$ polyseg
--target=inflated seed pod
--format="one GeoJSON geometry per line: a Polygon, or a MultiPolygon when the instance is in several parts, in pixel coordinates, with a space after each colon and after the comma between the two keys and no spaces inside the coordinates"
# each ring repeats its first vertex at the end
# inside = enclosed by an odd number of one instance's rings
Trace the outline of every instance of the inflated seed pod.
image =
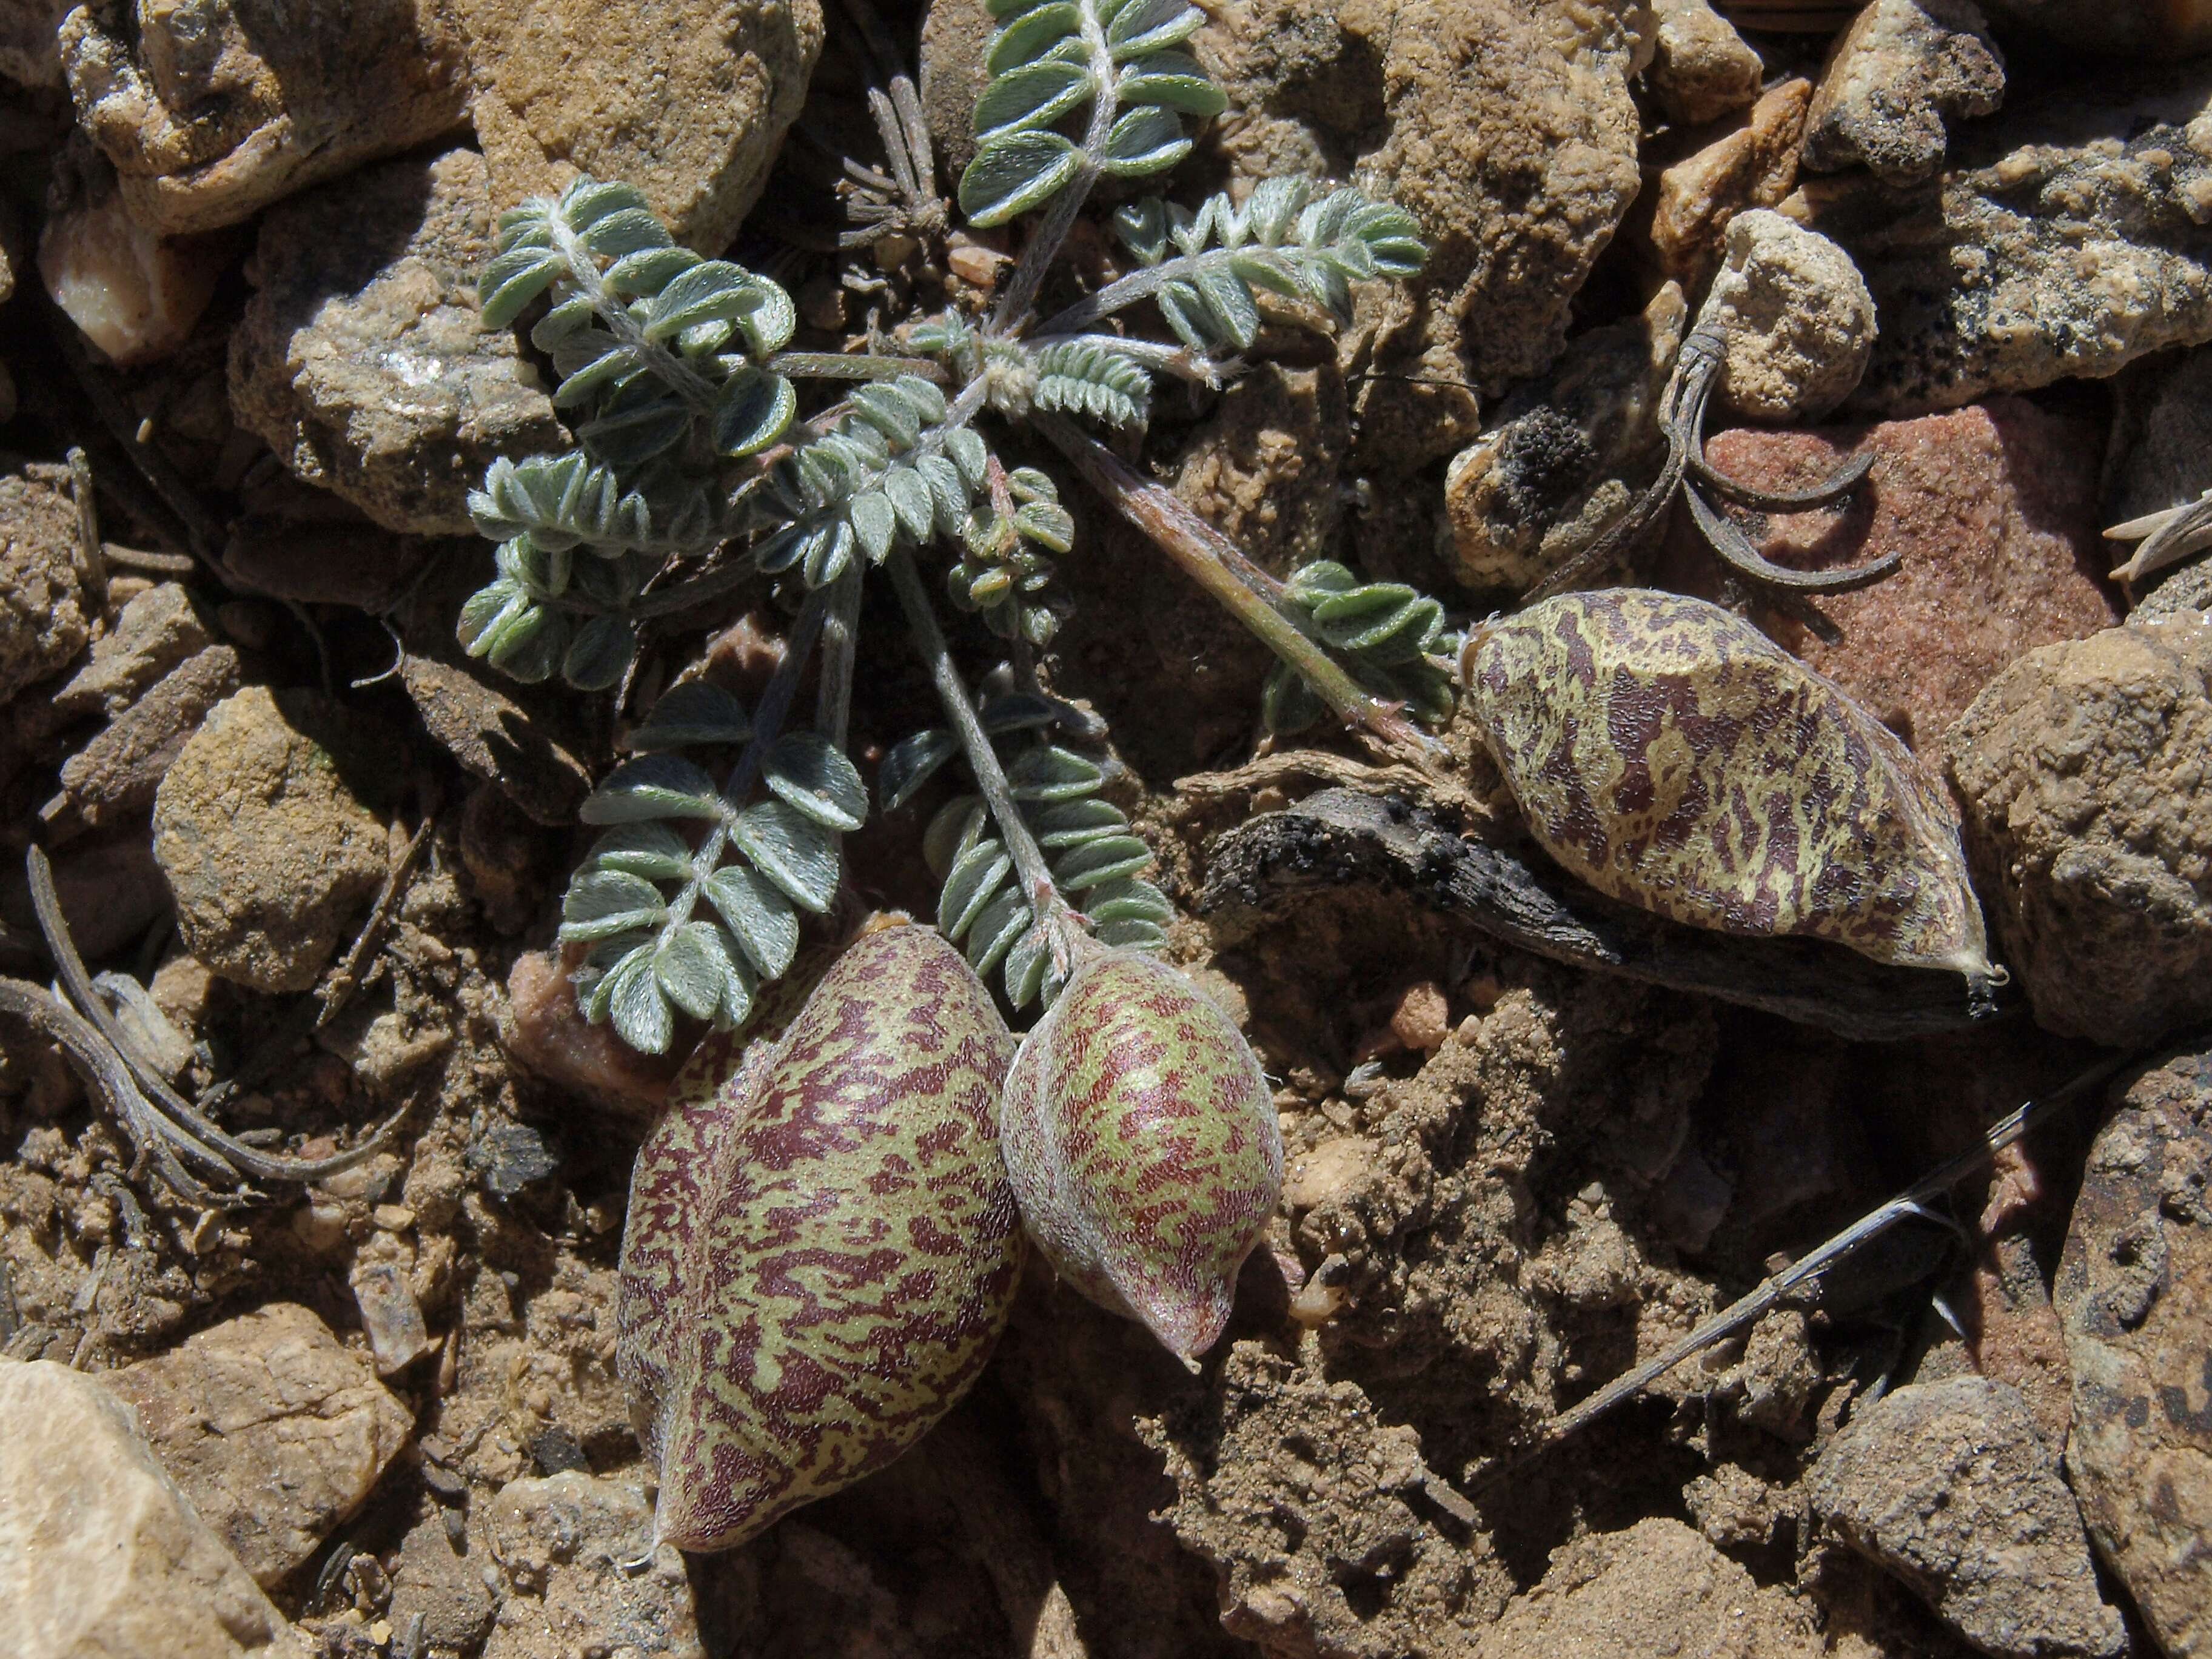
{"type": "Polygon", "coordinates": [[[1620,589],[1565,594],[1474,631],[1462,662],[1470,708],[1535,840],[1559,862],[1603,893],[1692,925],[1747,934],[1803,934],[1833,940],[1882,963],[1958,969],[1979,987],[1995,977],[1952,804],[1897,737],[1847,694],[1732,613],[1698,599],[1658,591],[1620,589]]]}
{"type": "Polygon", "coordinates": [[[1004,1155],[1030,1234],[1064,1277],[1092,1301],[1144,1323],[1188,1366],[1218,1338],[1229,1317],[1237,1273],[1277,1206],[1284,1154],[1270,1087],[1234,1021],[1172,967],[1134,952],[1100,949],[1079,963],[1054,1005],[1023,1042],[1007,1078],[1000,1118],[1004,1155]]]}
{"type": "Polygon", "coordinates": [[[956,950],[929,927],[899,924],[865,934],[843,952],[776,1042],[756,1042],[739,1066],[730,1039],[715,1040],[685,1073],[635,1166],[622,1261],[616,1358],[641,1446],[658,1468],[657,1539],[692,1551],[735,1547],[787,1512],[881,1468],[919,1439],[974,1382],[1006,1321],[1024,1247],[1018,1216],[998,1148],[996,1104],[1012,1041],[989,994],[956,950]]]}

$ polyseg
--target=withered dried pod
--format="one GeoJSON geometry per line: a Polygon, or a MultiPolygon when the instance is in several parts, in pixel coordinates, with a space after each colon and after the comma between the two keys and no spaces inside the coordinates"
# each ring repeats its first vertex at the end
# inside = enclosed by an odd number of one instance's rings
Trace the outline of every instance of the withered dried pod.
{"type": "Polygon", "coordinates": [[[1886,963],[1957,969],[1981,995],[1996,981],[1952,804],[1899,739],[1843,690],[1730,612],[1698,599],[1651,590],[1616,589],[1559,595],[1474,632],[1462,660],[1470,708],[1534,839],[1562,866],[1605,894],[1686,923],[1742,934],[1802,934],[1832,940],[1886,963]]]}
{"type": "Polygon", "coordinates": [[[975,1382],[1006,1321],[1024,1247],[1018,1217],[998,1149],[996,1102],[1013,1045],[990,995],[957,952],[929,927],[898,924],[865,934],[843,953],[777,1042],[756,1044],[738,1067],[732,1039],[712,1039],[684,1076],[635,1166],[622,1259],[616,1358],[641,1444],[659,1473],[656,1540],[704,1552],[737,1546],[791,1510],[885,1466],[926,1433],[975,1382]]]}
{"type": "Polygon", "coordinates": [[[1230,1316],[1237,1273],[1278,1204],[1285,1159],[1271,1090],[1235,1022],[1174,968],[1136,952],[1098,949],[1079,963],[1054,1007],[1024,1039],[1008,1075],[1000,1118],[1005,1159],[1032,1238],[1072,1285],[1103,1307],[1142,1322],[1189,1367],[1218,1340],[1230,1316]]]}

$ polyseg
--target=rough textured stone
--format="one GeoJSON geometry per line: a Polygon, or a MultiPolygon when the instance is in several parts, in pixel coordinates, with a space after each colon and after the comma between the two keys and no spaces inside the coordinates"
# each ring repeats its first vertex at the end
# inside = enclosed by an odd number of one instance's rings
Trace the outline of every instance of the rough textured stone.
{"type": "Polygon", "coordinates": [[[1649,14],[1631,0],[1557,5],[1527,0],[1248,0],[1221,9],[1199,40],[1239,117],[1208,138],[1237,171],[1253,177],[1292,170],[1365,179],[1413,212],[1432,251],[1419,294],[1382,283],[1364,293],[1358,322],[1342,341],[1343,356],[1367,372],[1358,391],[1362,463],[1398,475],[1441,458],[1470,437],[1476,412],[1466,383],[1496,388],[1543,369],[1564,343],[1571,299],[1638,190],[1637,113],[1628,91],[1649,14]]]}
{"type": "Polygon", "coordinates": [[[1664,286],[1640,318],[1591,331],[1573,341],[1551,371],[1502,404],[1496,426],[1453,460],[1446,474],[1445,501],[1453,560],[1458,578],[1470,587],[1523,590],[1602,535],[1632,501],[1629,479],[1648,470],[1659,450],[1658,406],[1686,323],[1686,307],[1678,286],[1664,286]]]}
{"type": "Polygon", "coordinates": [[[1857,385],[1875,337],[1875,306],[1850,257],[1835,243],[1771,211],[1756,209],[1735,215],[1726,229],[1725,263],[1712,285],[1698,320],[1717,322],[1725,332],[1726,353],[1717,390],[1720,399],[1748,418],[1777,422],[1809,418],[1831,410],[1857,385]]]}
{"type": "Polygon", "coordinates": [[[564,448],[568,441],[508,331],[480,330],[475,307],[474,276],[492,249],[492,212],[482,156],[456,149],[432,160],[395,161],[284,204],[264,220],[252,272],[259,286],[230,343],[229,386],[236,420],[264,438],[298,477],[334,490],[391,530],[460,533],[470,531],[465,498],[494,457],[564,448]]]}
{"type": "Polygon", "coordinates": [[[79,140],[56,163],[50,209],[40,238],[38,263],[46,292],[97,351],[118,366],[140,364],[167,357],[185,343],[210,301],[233,252],[220,239],[165,237],[133,219],[111,167],[79,140]]]}
{"type": "Polygon", "coordinates": [[[2009,105],[2003,115],[1954,135],[1951,165],[1926,185],[1902,192],[1863,174],[1803,181],[1784,210],[1845,246],[1864,276],[1881,315],[1881,333],[1853,405],[1873,412],[1903,413],[1960,405],[1992,390],[2025,390],[2071,376],[2106,376],[2144,353],[2212,338],[2212,58],[2073,83],[2070,93],[2009,105]]]}
{"type": "MultiPolygon", "coordinates": [[[[1783,566],[1808,569],[1851,564],[1900,550],[1901,567],[1873,586],[1818,599],[1844,637],[1829,645],[1779,612],[1760,617],[1775,639],[1848,690],[1910,742],[1929,746],[1995,675],[2030,648],[2087,636],[2118,620],[2096,526],[2096,429],[2088,423],[2004,397],[1954,412],[1904,422],[1784,433],[1738,428],[1715,434],[1706,453],[1721,470],[1759,489],[1808,488],[1851,454],[1871,450],[1875,458],[1867,479],[1842,509],[1738,518],[1760,551],[1783,566]]],[[[1717,569],[1692,526],[1678,525],[1663,568],[1668,582],[1711,596],[1717,569]]]]}
{"type": "Polygon", "coordinates": [[[551,720],[541,711],[528,710],[501,690],[458,665],[410,653],[401,666],[402,680],[428,732],[466,771],[498,787],[536,823],[558,829],[574,823],[576,809],[591,787],[589,773],[551,720]]]}
{"type": "Polygon", "coordinates": [[[475,88],[471,111],[499,208],[531,195],[555,193],[580,171],[637,185],[681,239],[711,256],[723,251],[760,192],[786,130],[799,112],[824,33],[817,0],[454,0],[475,88]]]}
{"type": "Polygon", "coordinates": [[[179,931],[187,948],[215,973],[258,990],[278,994],[310,988],[386,872],[386,836],[331,751],[357,738],[341,714],[316,696],[252,687],[213,708],[161,781],[154,812],[155,852],[177,897],[179,931]]]}
{"type": "Polygon", "coordinates": [[[1476,1659],[1521,1659],[1540,1653],[1568,1659],[1643,1659],[1653,1654],[1695,1655],[1699,1659],[1785,1659],[1820,1650],[1811,1613],[1778,1589],[1760,1589],[1748,1571],[1679,1521],[1652,1517],[1621,1532],[1589,1535],[1558,1549],[1542,1581],[1509,1606],[1498,1623],[1482,1633],[1472,1650],[1476,1659]]]}
{"type": "Polygon", "coordinates": [[[917,84],[938,164],[945,178],[956,180],[975,153],[972,112],[988,80],[981,64],[988,39],[997,25],[981,0],[930,0],[921,25],[917,84]]]}
{"type": "Polygon", "coordinates": [[[2073,1373],[2074,1423],[2066,1460],[2094,1544],[2135,1600],[2156,1642],[2173,1659],[2198,1659],[2212,1651],[2212,1362],[2206,1336],[2212,1325],[2212,1054],[2199,1050],[2175,1055],[2132,1080],[2092,1146],[2054,1288],[2073,1373]]]}
{"type": "Polygon", "coordinates": [[[305,1646],[222,1541],[202,1521],[148,1448],[127,1407],[93,1379],[53,1362],[0,1359],[0,1415],[13,1429],[0,1438],[0,1650],[33,1659],[305,1659],[305,1646]]]}
{"type": "Polygon", "coordinates": [[[81,125],[115,165],[131,215],[149,229],[169,234],[238,223],[290,191],[451,131],[464,117],[466,76],[449,9],[434,0],[354,0],[354,4],[293,6],[278,0],[138,0],[126,22],[121,8],[78,4],[60,26],[60,51],[81,125]]]}
{"type": "Polygon", "coordinates": [[[41,819],[50,833],[60,837],[118,821],[143,811],[153,804],[161,780],[210,708],[237,690],[240,665],[236,652],[225,644],[198,651],[163,676],[61,766],[60,791],[40,808],[41,819]]]}
{"type": "Polygon", "coordinates": [[[483,1659],[542,1659],[550,1653],[615,1651],[640,1659],[705,1659],[683,1559],[671,1545],[653,1551],[653,1510],[635,1487],[569,1470],[545,1479],[524,1479],[509,1483],[489,1504],[489,1548],[508,1586],[483,1659]],[[623,1569],[651,1553],[651,1568],[641,1572],[623,1569]]]}
{"type": "Polygon", "coordinates": [[[134,597],[123,608],[113,628],[94,643],[88,661],[53,695],[56,712],[71,718],[95,712],[115,717],[175,666],[215,643],[204,619],[183,585],[165,581],[134,597]]]}
{"type": "Polygon", "coordinates": [[[1983,1651],[2002,1659],[2059,1659],[2059,1656],[2119,1656],[2128,1649],[2123,1620],[2100,1597],[2087,1537],[2074,1502],[2018,1391],[1980,1376],[1966,1376],[1899,1389],[1863,1410],[1831,1442],[1806,1480],[1813,1512],[1856,1550],[1904,1580],[1950,1626],[1983,1651]]]}
{"type": "Polygon", "coordinates": [[[2004,63],[1973,0],[1874,0],[1832,46],[1808,121],[1802,156],[1807,167],[1825,173],[1861,165],[1887,183],[1909,185],[1929,177],[1943,163],[1949,122],[1993,113],[2002,103],[2004,63]]]}
{"type": "Polygon", "coordinates": [[[389,1616],[395,1630],[407,1630],[419,1614],[421,1646],[431,1649],[472,1650],[488,1632],[497,1606],[478,1561],[457,1555],[442,1520],[434,1516],[409,1530],[401,1544],[389,1616]]]}
{"type": "Polygon", "coordinates": [[[1712,121],[1756,100],[1765,70],[1758,53],[1704,0],[1656,0],[1657,28],[1653,60],[1645,77],[1662,111],[1673,121],[1693,125],[1712,121]]]}
{"type": "Polygon", "coordinates": [[[2203,765],[2212,729],[2212,618],[2191,611],[2130,623],[2027,654],[1984,690],[1944,739],[1975,878],[2006,959],[2024,984],[2037,1020],[2053,1031],[2130,1047],[2212,1013],[2212,796],[2203,765]]]}
{"type": "Polygon", "coordinates": [[[87,607],[76,564],[77,526],[66,467],[44,463],[23,463],[0,474],[0,702],[61,669],[83,647],[90,635],[87,607]]]}
{"type": "Polygon", "coordinates": [[[157,1458],[188,1495],[194,1508],[261,1585],[271,1588],[313,1553],[332,1530],[357,1510],[410,1433],[411,1414],[308,1309],[280,1302],[201,1332],[174,1350],[103,1376],[102,1382],[132,1406],[157,1458]]]}
{"type": "Polygon", "coordinates": [[[1812,82],[1796,76],[1764,93],[1736,128],[1661,173],[1650,233],[1662,271],[1692,288],[1720,261],[1725,229],[1737,214],[1751,208],[1771,208],[1786,198],[1796,180],[1799,143],[1813,93],[1812,82]]]}
{"type": "Polygon", "coordinates": [[[368,1340],[377,1374],[387,1376],[398,1373],[430,1349],[433,1340],[410,1275],[399,1262],[388,1260],[357,1261],[349,1277],[364,1334],[368,1340]]]}

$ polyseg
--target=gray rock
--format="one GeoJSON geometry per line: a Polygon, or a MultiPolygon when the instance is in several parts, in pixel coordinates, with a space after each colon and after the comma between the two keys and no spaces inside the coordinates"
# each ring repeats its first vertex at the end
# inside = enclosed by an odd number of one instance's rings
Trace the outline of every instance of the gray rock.
{"type": "Polygon", "coordinates": [[[2073,1423],[2066,1461],[2093,1543],[2134,1599],[2155,1642],[2172,1659],[2212,1655],[2212,1367],[2206,1332],[2212,1329],[2212,1056],[2200,1048],[2171,1056],[2130,1083],[2092,1146],[2053,1290],[2073,1377],[2073,1423]]]}
{"type": "Polygon", "coordinates": [[[637,185],[680,240],[712,256],[726,247],[761,191],[789,125],[799,115],[824,33],[818,0],[451,0],[465,38],[474,92],[470,109],[500,209],[531,195],[556,193],[580,171],[637,185]]]}
{"type": "Polygon", "coordinates": [[[1861,164],[1887,183],[1908,185],[1929,177],[1944,161],[1950,122],[1992,114],[2002,104],[2005,83],[2003,60],[1972,0],[1874,0],[1832,46],[1808,118],[1802,153],[1806,167],[1827,173],[1861,164]]]}
{"type": "MultiPolygon", "coordinates": [[[[2116,376],[2113,420],[2107,447],[2102,523],[2120,524],[2195,501],[2212,487],[2212,347],[2198,347],[2137,360],[2116,376]]],[[[2212,569],[2201,556],[2130,583],[2136,615],[2164,614],[2212,604],[2212,569]]],[[[2105,544],[2117,560],[2128,551],[2127,544],[2112,540],[2105,544]]]]}
{"type": "Polygon", "coordinates": [[[2212,733],[2212,618],[2189,611],[2139,621],[2027,653],[1984,690],[1943,738],[1973,875],[2003,957],[2024,986],[2037,1020],[2052,1031],[2127,1048],[2212,1015],[2212,785],[2203,763],[2212,733]]]}
{"type": "Polygon", "coordinates": [[[1859,381],[1875,338],[1875,306],[1850,257],[1835,243],[1770,210],[1754,208],[1729,221],[1724,265],[1714,281],[1698,320],[1719,325],[1727,343],[1717,389],[1723,401],[1751,419],[1777,422],[1810,418],[1835,407],[1859,381]]]}
{"type": "Polygon", "coordinates": [[[258,287],[231,340],[228,374],[234,417],[264,439],[296,476],[335,491],[389,530],[467,533],[466,497],[495,456],[567,448],[569,441],[508,331],[482,331],[475,311],[474,276],[493,248],[493,214],[483,157],[459,149],[433,159],[395,161],[289,202],[264,219],[252,268],[258,287]]]}
{"type": "Polygon", "coordinates": [[[683,1559],[671,1545],[653,1551],[652,1508],[640,1491],[616,1481],[570,1470],[548,1478],[513,1480],[492,1501],[487,1512],[490,1551],[507,1580],[496,1624],[483,1650],[483,1659],[541,1659],[544,1654],[609,1648],[644,1659],[705,1659],[683,1559]],[[651,1565],[642,1572],[622,1570],[651,1553],[651,1565]]]}
{"type": "Polygon", "coordinates": [[[83,648],[89,636],[89,619],[76,566],[77,524],[66,468],[52,464],[26,463],[0,474],[0,703],[62,668],[83,648]]]}
{"type": "Polygon", "coordinates": [[[331,1531],[357,1511],[412,1431],[412,1415],[308,1309],[280,1302],[203,1331],[167,1352],[102,1376],[102,1382],[133,1407],[155,1454],[198,1510],[263,1588],[273,1587],[314,1553],[331,1531]]]}
{"type": "Polygon", "coordinates": [[[64,763],[59,771],[60,791],[40,808],[41,819],[50,836],[58,839],[135,816],[152,805],[162,779],[210,709],[237,689],[241,664],[234,649],[219,644],[195,653],[163,676],[64,763]]]}
{"type": "Polygon", "coordinates": [[[349,1277],[363,1330],[368,1339],[377,1372],[381,1376],[394,1376],[428,1350],[432,1344],[425,1317],[407,1273],[396,1261],[368,1261],[356,1263],[349,1277]]]}
{"type": "Polygon", "coordinates": [[[94,1379],[56,1363],[0,1358],[0,1419],[14,1427],[0,1438],[0,1650],[26,1659],[303,1659],[307,1647],[154,1457],[127,1407],[94,1379]]]}
{"type": "Polygon", "coordinates": [[[1654,58],[1645,76],[1661,110],[1674,122],[1700,125],[1750,104],[1758,97],[1765,68],[1758,53],[1704,0],[1656,0],[1657,27],[1654,58]]]}
{"type": "Polygon", "coordinates": [[[1237,172],[1251,177],[1290,171],[1363,179],[1414,214],[1432,251],[1423,282],[1409,289],[1380,283],[1363,295],[1358,322],[1340,343],[1343,359],[1360,363],[1358,465],[1399,476],[1445,456],[1473,437],[1477,412],[1468,384],[1496,389],[1544,369],[1565,343],[1571,301],[1638,192],[1639,120],[1629,91],[1650,14],[1624,0],[1569,7],[1531,6],[1520,0],[1419,0],[1350,6],[1335,0],[1246,0],[1212,9],[1213,23],[1198,37],[1238,116],[1208,138],[1237,172]]]}
{"type": "Polygon", "coordinates": [[[479,1563],[457,1555],[441,1518],[433,1516],[409,1531],[402,1541],[389,1614],[394,1630],[405,1631],[418,1615],[422,1620],[418,1648],[469,1650],[483,1639],[497,1607],[479,1563]]]}
{"type": "Polygon", "coordinates": [[[394,771],[362,760],[355,747],[368,748],[363,730],[319,696],[252,687],[215,708],[161,781],[154,811],[154,851],[177,898],[179,929],[187,949],[216,975],[266,993],[298,992],[311,988],[386,872],[386,838],[383,825],[362,802],[333,750],[343,751],[354,776],[390,779],[394,771]]]}
{"type": "Polygon", "coordinates": [[[349,5],[289,6],[278,0],[173,0],[173,3],[75,7],[60,25],[59,50],[81,125],[115,165],[125,203],[137,222],[161,234],[202,231],[240,222],[291,191],[452,131],[465,114],[466,74],[450,10],[436,0],[355,0],[349,5]]]}
{"type": "Polygon", "coordinates": [[[125,605],[113,628],[94,644],[89,660],[52,697],[56,713],[71,718],[96,712],[114,719],[179,664],[215,643],[194,600],[179,583],[163,582],[134,597],[125,605]]]}
{"type": "Polygon", "coordinates": [[[1454,562],[1460,580],[1471,587],[1522,590],[1596,540],[1627,507],[1632,494],[1622,477],[1643,471],[1660,447],[1657,408],[1684,331],[1687,312],[1680,288],[1668,283],[1638,319],[1593,330],[1574,340],[1551,370],[1502,405],[1498,424],[1454,459],[1446,475],[1445,500],[1454,562]]]}
{"type": "Polygon", "coordinates": [[[2000,1659],[2061,1659],[2064,1656],[2119,1656],[2128,1647],[2120,1614],[2101,1601],[2081,1516],[2017,1389],[1972,1375],[1900,1388],[1863,1410],[1829,1444],[1805,1480],[1813,1513],[1856,1551],[1905,1582],[1948,1624],[1977,1648],[2000,1659]]]}
{"type": "Polygon", "coordinates": [[[2107,376],[2144,353],[2212,338],[2212,58],[2165,68],[2097,76],[2093,94],[2019,103],[1953,137],[1951,165],[1926,185],[1902,192],[1863,174],[1803,181],[1784,210],[1843,244],[1862,270],[1880,313],[1881,333],[1853,407],[1893,415],[1960,405],[1992,390],[2026,390],[2072,376],[2107,376]]]}

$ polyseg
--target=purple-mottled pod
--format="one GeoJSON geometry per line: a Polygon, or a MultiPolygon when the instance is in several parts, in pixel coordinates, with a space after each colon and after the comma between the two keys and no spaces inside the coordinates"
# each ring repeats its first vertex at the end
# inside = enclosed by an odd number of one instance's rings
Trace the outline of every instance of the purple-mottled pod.
{"type": "Polygon", "coordinates": [[[777,1042],[754,1043],[739,1066],[730,1040],[714,1038],[685,1073],[635,1163],[622,1259],[616,1358],[641,1443],[659,1472],[656,1538],[697,1552],[733,1547],[781,1516],[887,1465],[927,1432],[975,1382],[1006,1323],[1018,1273],[1024,1236],[997,1143],[996,1104],[1012,1041],[988,993],[957,952],[930,927],[897,924],[864,934],[843,952],[777,1042]]]}
{"type": "Polygon", "coordinates": [[[1231,1312],[1237,1275],[1279,1202],[1285,1158],[1271,1092],[1257,1060],[1232,1020],[1176,969],[1133,951],[1099,950],[1081,960],[1054,1006],[1024,1040],[1008,1076],[1000,1117],[1005,1159],[1031,1237],[1068,1282],[1100,1305],[1143,1322],[1188,1366],[1218,1339],[1231,1312]]]}
{"type": "Polygon", "coordinates": [[[1970,886],[1955,808],[1910,751],[1869,710],[1738,617],[1704,600],[1653,590],[1619,589],[1559,595],[1473,633],[1462,659],[1468,703],[1534,839],[1565,867],[1604,893],[1692,925],[1741,933],[1796,933],[1832,939],[1881,962],[1960,970],[1978,988],[1993,981],[1980,908],[1970,886]]]}

